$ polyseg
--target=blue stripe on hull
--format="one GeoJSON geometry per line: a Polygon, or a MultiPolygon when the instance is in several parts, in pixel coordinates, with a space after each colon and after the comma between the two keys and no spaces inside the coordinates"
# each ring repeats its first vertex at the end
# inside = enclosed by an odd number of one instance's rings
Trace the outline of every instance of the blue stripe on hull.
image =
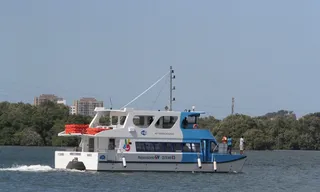
{"type": "MultiPolygon", "coordinates": [[[[193,164],[197,163],[197,159],[196,161],[185,162],[181,162],[163,161],[159,162],[149,161],[129,161],[125,162],[128,164],[133,163],[143,164],[145,163],[156,164],[193,164]]],[[[110,164],[117,163],[121,163],[122,165],[122,161],[98,161],[98,163],[112,163],[110,164]]],[[[228,161],[220,162],[216,162],[220,164],[225,163],[231,162],[243,159],[244,157],[245,159],[245,156],[241,158],[228,161]]],[[[202,162],[202,164],[211,164],[214,162],[202,162]]]]}

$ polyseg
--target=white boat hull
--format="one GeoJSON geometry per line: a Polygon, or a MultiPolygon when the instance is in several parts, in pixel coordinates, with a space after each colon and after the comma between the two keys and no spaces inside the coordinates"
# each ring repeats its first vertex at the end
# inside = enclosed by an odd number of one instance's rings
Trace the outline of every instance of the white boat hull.
{"type": "Polygon", "coordinates": [[[225,172],[223,173],[232,172],[241,172],[243,166],[245,162],[245,159],[235,161],[226,163],[217,163],[217,170],[215,171],[214,168],[213,163],[202,163],[202,165],[200,169],[197,164],[198,163],[132,163],[128,162],[126,163],[126,167],[124,167],[122,163],[99,163],[98,167],[98,171],[143,171],[162,172],[225,172]]]}
{"type": "Polygon", "coordinates": [[[125,164],[121,161],[113,162],[108,161],[102,162],[98,159],[100,153],[75,152],[57,151],[55,155],[55,169],[65,169],[70,161],[75,157],[77,157],[79,161],[83,162],[86,167],[86,171],[118,171],[122,172],[131,171],[141,171],[164,172],[215,172],[219,173],[234,172],[242,172],[242,169],[246,160],[246,158],[241,159],[234,161],[223,163],[216,163],[216,171],[214,168],[214,163],[201,163],[201,169],[197,162],[192,163],[170,162],[164,162],[160,163],[154,162],[134,162],[126,161],[125,164]]]}

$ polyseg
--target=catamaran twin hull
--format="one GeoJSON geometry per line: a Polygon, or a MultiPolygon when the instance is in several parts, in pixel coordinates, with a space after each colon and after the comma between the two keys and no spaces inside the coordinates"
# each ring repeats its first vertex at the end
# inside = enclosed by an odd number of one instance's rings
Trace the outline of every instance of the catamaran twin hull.
{"type": "MultiPolygon", "coordinates": [[[[108,159],[108,153],[88,152],[78,152],[56,151],[55,156],[55,169],[66,169],[70,164],[72,159],[76,158],[78,163],[85,165],[83,170],[92,171],[119,171],[123,172],[128,171],[138,171],[181,172],[241,172],[247,156],[239,155],[220,154],[215,156],[213,161],[203,161],[199,158],[195,157],[193,162],[183,162],[183,154],[132,154],[128,153],[124,154],[118,153],[116,159],[112,160],[108,159]]],[[[114,156],[114,154],[109,154],[110,156],[114,156]]]]}

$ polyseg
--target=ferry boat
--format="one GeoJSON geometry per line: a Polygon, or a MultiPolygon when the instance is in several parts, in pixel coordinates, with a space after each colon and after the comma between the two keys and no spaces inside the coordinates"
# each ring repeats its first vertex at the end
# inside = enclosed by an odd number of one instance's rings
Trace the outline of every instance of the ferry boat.
{"type": "Polygon", "coordinates": [[[74,169],[92,171],[143,171],[186,172],[241,172],[246,160],[246,155],[233,153],[231,154],[227,153],[227,146],[223,143],[218,143],[216,139],[209,130],[198,126],[198,119],[204,112],[192,110],[182,111],[172,111],[172,77],[173,71],[170,66],[170,106],[163,111],[141,110],[137,110],[125,107],[117,110],[102,107],[95,109],[96,114],[89,125],[66,125],[64,131],[58,134],[60,136],[68,136],[81,137],[80,145],[75,150],[55,152],[55,169],[74,169]]]}

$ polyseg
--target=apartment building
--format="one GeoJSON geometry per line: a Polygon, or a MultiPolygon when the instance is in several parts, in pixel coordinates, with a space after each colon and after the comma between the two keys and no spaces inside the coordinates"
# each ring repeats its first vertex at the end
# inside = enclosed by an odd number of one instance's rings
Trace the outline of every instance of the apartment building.
{"type": "Polygon", "coordinates": [[[53,94],[42,94],[38,97],[35,97],[34,100],[34,105],[38,106],[39,105],[48,101],[50,101],[58,103],[62,101],[66,101],[61,98],[53,94]]]}
{"type": "Polygon", "coordinates": [[[94,98],[82,98],[79,100],[74,101],[75,113],[76,114],[78,114],[88,116],[94,116],[95,114],[94,109],[97,107],[103,107],[103,101],[99,101],[94,98]]]}
{"type": "Polygon", "coordinates": [[[73,115],[76,114],[76,107],[74,106],[69,106],[69,114],[73,115]]]}

